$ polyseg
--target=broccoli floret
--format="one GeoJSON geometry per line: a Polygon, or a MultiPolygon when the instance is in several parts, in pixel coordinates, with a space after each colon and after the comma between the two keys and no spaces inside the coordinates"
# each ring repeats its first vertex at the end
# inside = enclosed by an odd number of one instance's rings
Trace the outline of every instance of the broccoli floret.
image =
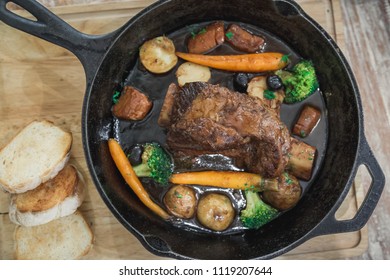
{"type": "Polygon", "coordinates": [[[257,229],[264,225],[273,219],[278,215],[278,210],[270,206],[261,200],[257,192],[254,192],[250,190],[245,190],[246,204],[246,208],[240,212],[240,217],[241,221],[244,226],[250,229],[257,229]]]}
{"type": "Polygon", "coordinates": [[[285,87],[285,95],[284,102],[289,103],[293,103],[301,101],[305,99],[316,91],[319,86],[314,67],[312,62],[308,60],[302,60],[293,67],[291,71],[283,70],[279,70],[275,72],[281,79],[285,87]]]}
{"type": "Polygon", "coordinates": [[[167,185],[171,176],[173,171],[173,167],[171,158],[159,144],[155,143],[148,143],[144,145],[144,150],[141,157],[143,162],[133,168],[135,172],[138,177],[151,177],[154,181],[163,185],[167,185]]]}

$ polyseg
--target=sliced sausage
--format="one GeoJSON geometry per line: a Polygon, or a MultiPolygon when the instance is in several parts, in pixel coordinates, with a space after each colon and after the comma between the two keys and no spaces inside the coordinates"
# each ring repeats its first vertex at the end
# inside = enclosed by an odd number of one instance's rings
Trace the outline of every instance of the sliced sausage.
{"type": "Polygon", "coordinates": [[[320,118],[321,114],[319,110],[311,106],[307,105],[302,109],[302,110],[298,119],[295,125],[294,125],[292,133],[303,138],[304,138],[309,135],[318,122],[320,118]]]}
{"type": "Polygon", "coordinates": [[[118,101],[118,103],[113,106],[113,114],[118,118],[128,120],[142,120],[148,113],[152,107],[152,103],[147,96],[133,87],[127,85],[123,90],[121,95],[118,101]]]}
{"type": "Polygon", "coordinates": [[[250,53],[254,53],[260,51],[264,44],[265,40],[261,37],[250,33],[242,28],[236,24],[231,24],[228,28],[225,34],[225,40],[231,45],[235,48],[242,51],[250,53]]]}
{"type": "Polygon", "coordinates": [[[224,23],[220,21],[213,23],[202,29],[192,36],[188,41],[188,51],[191,53],[196,53],[198,54],[207,52],[213,49],[224,42],[224,23]]]}

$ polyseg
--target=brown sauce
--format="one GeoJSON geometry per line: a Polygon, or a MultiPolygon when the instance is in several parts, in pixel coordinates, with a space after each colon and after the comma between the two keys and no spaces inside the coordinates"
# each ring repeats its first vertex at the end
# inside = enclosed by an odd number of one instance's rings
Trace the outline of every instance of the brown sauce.
{"type": "MultiPolygon", "coordinates": [[[[166,138],[166,133],[164,129],[158,126],[157,122],[166,91],[171,82],[178,83],[175,74],[178,67],[183,61],[179,60],[175,68],[165,74],[154,74],[147,71],[137,60],[133,68],[129,69],[127,77],[120,86],[131,85],[148,95],[153,103],[153,109],[143,121],[124,121],[113,118],[114,136],[118,138],[124,149],[128,149],[137,144],[149,142],[157,142],[164,146],[166,138]]],[[[311,182],[315,179],[325,155],[327,140],[327,111],[322,94],[319,90],[302,102],[294,104],[282,104],[281,111],[281,119],[291,131],[302,107],[308,104],[320,109],[321,113],[320,121],[310,135],[303,139],[299,139],[317,148],[317,153],[311,181],[300,181],[303,190],[302,195],[310,188],[311,182]]],[[[278,52],[290,54],[289,58],[292,66],[301,59],[297,50],[292,49],[280,40],[262,29],[248,24],[238,23],[242,28],[265,38],[266,43],[263,52],[278,52]]],[[[238,215],[240,210],[245,206],[245,200],[241,191],[216,188],[209,188],[193,186],[198,198],[208,192],[219,192],[229,196],[236,211],[236,217],[230,228],[220,233],[224,234],[238,233],[245,230],[240,223],[238,215]]],[[[198,170],[206,169],[233,170],[238,170],[228,158],[218,155],[201,157],[192,167],[198,170]]],[[[191,33],[199,30],[211,23],[209,22],[188,26],[169,34],[164,34],[174,42],[177,51],[187,52],[186,42],[191,33]]],[[[163,198],[168,188],[157,185],[151,179],[141,178],[142,183],[155,201],[163,206],[163,198]]],[[[233,90],[233,77],[234,73],[212,69],[210,84],[218,84],[233,90]]],[[[187,230],[216,233],[203,227],[194,218],[189,220],[173,219],[173,224],[187,230]]],[[[213,50],[210,54],[230,54],[239,53],[226,43],[213,50]]],[[[185,166],[175,166],[175,170],[184,170],[185,166]]],[[[230,22],[225,22],[226,27],[230,22]]]]}

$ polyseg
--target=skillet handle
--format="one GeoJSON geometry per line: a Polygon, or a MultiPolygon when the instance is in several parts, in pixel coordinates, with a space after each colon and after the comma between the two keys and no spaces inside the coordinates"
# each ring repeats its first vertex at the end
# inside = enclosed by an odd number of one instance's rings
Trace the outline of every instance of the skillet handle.
{"type": "Polygon", "coordinates": [[[113,38],[113,33],[105,35],[90,35],[79,32],[35,0],[0,0],[0,20],[8,25],[25,32],[43,39],[67,49],[73,53],[81,62],[84,67],[86,74],[88,84],[93,77],[102,58],[110,44],[113,38]],[[6,6],[9,1],[18,5],[34,16],[36,20],[25,18],[16,14],[9,10],[6,6]]]}
{"type": "MultiPolygon", "coordinates": [[[[361,138],[359,153],[356,166],[365,165],[372,179],[370,187],[362,204],[358,210],[354,218],[340,221],[335,219],[335,214],[338,209],[339,205],[332,210],[316,229],[312,232],[314,236],[356,231],[361,229],[368,221],[372,214],[379,200],[385,184],[385,179],[384,174],[380,167],[371,150],[364,135],[361,138]]],[[[355,168],[355,173],[351,179],[350,185],[355,177],[358,168],[355,168]]]]}

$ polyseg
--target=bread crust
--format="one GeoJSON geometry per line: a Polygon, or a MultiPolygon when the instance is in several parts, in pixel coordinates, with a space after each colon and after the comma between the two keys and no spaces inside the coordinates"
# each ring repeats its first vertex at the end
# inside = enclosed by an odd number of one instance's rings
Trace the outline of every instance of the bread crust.
{"type": "Polygon", "coordinates": [[[13,201],[16,205],[18,211],[23,212],[37,212],[46,210],[51,208],[63,201],[66,197],[71,196],[76,192],[75,186],[77,186],[79,178],[78,179],[77,171],[75,167],[71,165],[66,165],[54,178],[50,180],[43,183],[36,188],[27,192],[15,195],[12,195],[13,201]]]}
{"type": "Polygon", "coordinates": [[[93,246],[94,236],[92,230],[80,211],[77,211],[71,215],[57,219],[49,223],[40,226],[30,227],[17,226],[14,233],[15,249],[15,258],[27,260],[65,260],[80,259],[90,251],[93,246]]]}
{"type": "Polygon", "coordinates": [[[52,122],[44,120],[45,121],[33,121],[25,127],[5,146],[0,151],[0,189],[10,193],[22,193],[33,189],[56,176],[61,169],[65,166],[69,159],[73,139],[72,133],[56,126],[52,122]],[[34,161],[39,158],[39,163],[34,161]]]}
{"type": "Polygon", "coordinates": [[[77,170],[74,166],[68,164],[56,177],[42,185],[36,189],[22,194],[15,194],[11,195],[11,201],[9,207],[9,217],[12,222],[18,225],[27,226],[35,226],[45,224],[54,220],[74,213],[83,202],[85,195],[85,184],[81,174],[77,170]]]}

